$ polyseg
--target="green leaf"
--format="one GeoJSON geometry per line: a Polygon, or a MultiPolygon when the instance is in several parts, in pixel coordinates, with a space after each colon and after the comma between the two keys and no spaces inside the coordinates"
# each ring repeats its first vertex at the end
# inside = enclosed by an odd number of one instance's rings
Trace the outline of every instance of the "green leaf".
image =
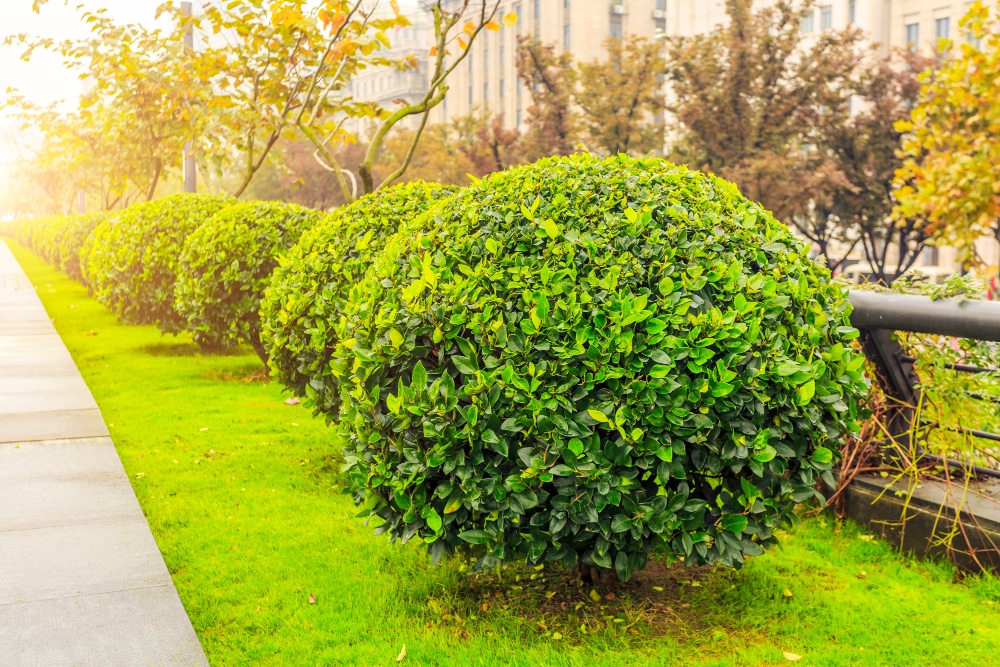
{"type": "Polygon", "coordinates": [[[461,532],[458,536],[459,538],[468,543],[478,545],[488,542],[491,538],[485,531],[475,529],[461,532]]]}
{"type": "Polygon", "coordinates": [[[764,463],[771,461],[776,457],[777,453],[773,446],[767,445],[753,453],[753,459],[759,462],[764,463]]]}
{"type": "Polygon", "coordinates": [[[587,412],[590,417],[599,423],[605,423],[609,422],[608,416],[604,413],[598,410],[592,409],[588,409],[587,412]]]}
{"type": "Polygon", "coordinates": [[[814,450],[810,458],[812,461],[818,464],[825,465],[831,463],[834,456],[832,451],[825,447],[820,447],[814,450]]]}
{"type": "Polygon", "coordinates": [[[645,327],[646,333],[650,335],[654,335],[661,332],[667,327],[667,323],[659,319],[653,318],[646,320],[645,327]]]}
{"type": "Polygon", "coordinates": [[[423,516],[429,528],[436,533],[440,531],[442,527],[442,520],[440,516],[433,507],[428,506],[424,508],[427,510],[426,514],[422,513],[423,516]]]}
{"type": "Polygon", "coordinates": [[[650,369],[649,373],[650,377],[657,379],[661,379],[665,378],[670,374],[672,369],[669,366],[661,364],[656,364],[650,369]]]}
{"type": "Polygon", "coordinates": [[[554,240],[558,238],[560,234],[560,230],[557,224],[550,219],[546,219],[542,224],[544,230],[549,237],[549,238],[554,240]]]}
{"type": "Polygon", "coordinates": [[[568,443],[568,448],[577,456],[583,455],[584,450],[584,445],[582,441],[578,438],[572,438],[568,443]]]}
{"type": "Polygon", "coordinates": [[[419,360],[415,365],[412,374],[411,386],[417,389],[423,389],[427,383],[427,373],[425,368],[419,360]]]}
{"type": "Polygon", "coordinates": [[[452,356],[452,361],[456,368],[464,375],[474,375],[477,370],[475,363],[470,358],[462,356],[452,356]]]}
{"type": "Polygon", "coordinates": [[[810,380],[804,384],[799,388],[797,393],[799,405],[805,405],[812,399],[815,394],[816,385],[814,380],[810,380]]]}
{"type": "Polygon", "coordinates": [[[393,346],[397,347],[401,346],[404,342],[404,337],[394,328],[389,331],[389,336],[393,346]]]}
{"type": "Polygon", "coordinates": [[[459,510],[462,506],[463,502],[463,498],[460,496],[449,501],[444,510],[444,514],[451,514],[459,510]]]}
{"type": "Polygon", "coordinates": [[[723,530],[738,534],[742,532],[748,525],[748,518],[743,515],[731,514],[723,517],[720,522],[720,526],[723,530]]]}

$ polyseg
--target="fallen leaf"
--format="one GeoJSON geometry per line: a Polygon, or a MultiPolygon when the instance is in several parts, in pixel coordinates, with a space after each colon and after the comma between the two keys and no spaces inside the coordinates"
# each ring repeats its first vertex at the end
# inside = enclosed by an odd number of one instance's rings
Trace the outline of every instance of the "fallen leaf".
{"type": "Polygon", "coordinates": [[[402,662],[406,656],[406,649],[405,645],[403,645],[399,654],[396,659],[396,662],[402,662]]]}
{"type": "Polygon", "coordinates": [[[783,651],[784,657],[789,661],[796,661],[800,660],[802,656],[792,653],[783,651]]]}
{"type": "Polygon", "coordinates": [[[310,593],[309,598],[308,600],[309,604],[316,604],[316,597],[314,593],[310,593]]]}
{"type": "Polygon", "coordinates": [[[608,601],[614,601],[616,597],[615,593],[611,592],[610,592],[604,596],[604,599],[608,601]]]}
{"type": "Polygon", "coordinates": [[[551,638],[554,640],[558,641],[562,639],[562,634],[558,632],[554,632],[551,638]]]}
{"type": "Polygon", "coordinates": [[[863,541],[870,542],[874,540],[875,539],[873,535],[861,535],[860,534],[859,539],[863,541]]]}
{"type": "Polygon", "coordinates": [[[205,432],[209,430],[207,427],[205,428],[201,428],[200,430],[201,432],[205,432]]]}
{"type": "Polygon", "coordinates": [[[601,596],[596,590],[592,589],[589,594],[590,599],[591,599],[596,603],[600,603],[601,601],[601,596]]]}
{"type": "Polygon", "coordinates": [[[657,592],[663,592],[664,590],[664,588],[660,586],[653,586],[652,589],[657,592]]]}
{"type": "Polygon", "coordinates": [[[145,473],[144,472],[140,472],[135,475],[136,479],[140,479],[144,477],[145,475],[145,473]]]}
{"type": "Polygon", "coordinates": [[[300,399],[295,397],[292,397],[287,399],[283,402],[287,405],[297,405],[301,403],[300,399]]]}
{"type": "Polygon", "coordinates": [[[793,593],[789,588],[785,588],[783,592],[784,597],[789,598],[793,597],[793,593]]]}

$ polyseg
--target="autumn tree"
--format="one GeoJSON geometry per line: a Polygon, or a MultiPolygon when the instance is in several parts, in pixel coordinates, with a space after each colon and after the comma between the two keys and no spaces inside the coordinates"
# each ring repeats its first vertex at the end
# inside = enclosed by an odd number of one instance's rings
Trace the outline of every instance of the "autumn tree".
{"type": "Polygon", "coordinates": [[[936,61],[906,49],[879,57],[873,49],[850,91],[852,103],[829,109],[819,117],[818,148],[832,159],[835,170],[827,187],[823,189],[826,197],[814,200],[814,206],[808,214],[793,217],[792,222],[803,235],[819,245],[831,268],[836,268],[856,245],[862,247],[870,265],[873,280],[889,284],[913,266],[923,250],[927,239],[922,215],[893,220],[892,213],[896,202],[893,179],[902,162],[898,154],[901,134],[895,125],[915,103],[920,89],[918,74],[936,61]],[[840,252],[832,253],[832,240],[839,241],[840,252]]]}
{"type": "Polygon", "coordinates": [[[75,126],[58,138],[50,130],[50,136],[65,142],[76,135],[75,151],[82,153],[111,149],[116,154],[103,162],[112,170],[104,175],[110,183],[106,201],[116,203],[128,197],[127,184],[140,188],[145,199],[153,199],[162,175],[179,161],[184,145],[202,135],[200,124],[207,118],[202,112],[212,94],[210,83],[193,60],[196,56],[185,49],[183,39],[184,25],[174,22],[167,28],[148,29],[138,24],[117,24],[101,10],[90,12],[79,8],[79,19],[89,27],[89,37],[73,40],[57,40],[19,35],[7,37],[4,44],[23,46],[22,58],[29,61],[36,51],[45,50],[61,55],[66,67],[77,72],[89,85],[76,110],[58,118],[52,108],[38,108],[18,93],[9,96],[6,106],[15,110],[23,122],[41,128],[75,126]]]}
{"type": "Polygon", "coordinates": [[[807,47],[800,32],[801,9],[785,0],[755,11],[750,0],[726,0],[728,23],[720,27],[713,38],[693,37],[667,40],[667,77],[673,96],[668,108],[679,124],[672,146],[672,159],[719,175],[738,184],[745,195],[762,203],[784,221],[808,216],[815,200],[830,200],[830,189],[847,185],[839,176],[836,161],[825,151],[813,148],[819,143],[817,134],[824,112],[845,112],[856,72],[863,59],[860,31],[824,31],[807,47]]]}
{"type": "Polygon", "coordinates": [[[974,243],[986,233],[1000,241],[1000,178],[997,170],[1000,163],[1000,43],[1000,4],[992,11],[979,1],[959,23],[971,39],[956,49],[947,39],[940,46],[950,54],[938,69],[925,72],[921,78],[923,84],[918,101],[906,119],[896,125],[905,136],[901,146],[906,159],[896,178],[899,203],[895,213],[898,219],[920,218],[926,220],[926,231],[936,244],[952,244],[959,250],[961,259],[968,264],[982,264],[974,243]]]}
{"type": "Polygon", "coordinates": [[[526,124],[528,129],[525,140],[530,161],[546,156],[572,154],[580,137],[580,122],[573,104],[576,76],[571,54],[557,52],[554,45],[544,44],[533,38],[520,37],[518,52],[518,77],[523,81],[531,96],[531,104],[527,110],[526,124]]]}
{"type": "Polygon", "coordinates": [[[605,43],[607,59],[577,64],[575,77],[577,84],[573,101],[580,109],[589,149],[608,155],[623,153],[641,155],[656,151],[662,151],[664,143],[662,116],[665,104],[663,88],[663,77],[665,62],[661,54],[663,45],[641,38],[629,38],[622,40],[608,39],[605,43]]]}
{"type": "MultiPolygon", "coordinates": [[[[388,31],[408,24],[395,2],[381,4],[390,9],[377,13],[365,9],[378,9],[381,3],[339,0],[247,0],[236,3],[207,4],[202,15],[189,19],[200,31],[216,36],[197,60],[213,83],[215,129],[226,136],[237,153],[242,176],[234,194],[240,196],[271,155],[271,151],[282,137],[295,137],[297,129],[310,143],[343,143],[348,135],[341,126],[348,118],[373,117],[380,111],[375,105],[342,94],[353,76],[369,67],[405,66],[386,57],[382,51],[390,45],[388,31]]],[[[341,172],[334,172],[338,181],[345,178],[341,172]]]]}

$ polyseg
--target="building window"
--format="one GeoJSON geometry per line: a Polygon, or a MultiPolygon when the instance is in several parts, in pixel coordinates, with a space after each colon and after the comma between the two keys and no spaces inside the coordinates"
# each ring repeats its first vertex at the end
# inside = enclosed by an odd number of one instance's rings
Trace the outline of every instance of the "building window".
{"type": "Polygon", "coordinates": [[[505,44],[501,41],[499,48],[499,62],[501,69],[505,61],[505,44]]]}
{"type": "Polygon", "coordinates": [[[949,39],[950,21],[948,17],[936,19],[935,23],[936,35],[937,39],[949,39]]]}
{"type": "Polygon", "coordinates": [[[939,263],[939,249],[934,246],[925,246],[923,255],[923,260],[924,266],[937,266],[939,263]]]}
{"type": "Polygon", "coordinates": [[[821,27],[820,25],[821,30],[832,29],[832,5],[824,5],[820,7],[821,27]]]}
{"type": "Polygon", "coordinates": [[[518,108],[516,112],[516,125],[519,129],[522,123],[522,112],[520,108],[518,108]]]}
{"type": "Polygon", "coordinates": [[[520,18],[521,14],[521,3],[515,3],[512,8],[514,13],[517,17],[517,21],[516,25],[517,27],[516,32],[517,36],[521,34],[521,22],[520,18]]]}
{"type": "Polygon", "coordinates": [[[504,99],[505,95],[505,80],[502,76],[499,81],[499,95],[500,99],[504,99]]]}
{"type": "Polygon", "coordinates": [[[667,0],[656,0],[655,8],[659,11],[666,11],[667,5],[667,0]]]}
{"type": "Polygon", "coordinates": [[[849,23],[853,25],[856,21],[856,0],[849,0],[849,7],[848,5],[849,13],[849,23]]]}
{"type": "Polygon", "coordinates": [[[488,82],[484,83],[483,90],[483,100],[486,101],[489,99],[489,86],[488,82]]]}
{"type": "Polygon", "coordinates": [[[919,23],[910,23],[905,26],[906,44],[908,48],[913,49],[917,47],[919,40],[919,23]]]}
{"type": "Polygon", "coordinates": [[[814,30],[814,12],[811,10],[801,18],[801,23],[800,28],[802,33],[812,33],[814,30]]]}
{"type": "Polygon", "coordinates": [[[563,31],[563,47],[566,52],[570,51],[571,47],[570,12],[570,0],[564,0],[563,5],[563,16],[564,20],[563,31]]]}
{"type": "Polygon", "coordinates": [[[612,14],[610,21],[610,38],[617,40],[621,40],[622,36],[622,18],[620,14],[612,14]]]}
{"type": "Polygon", "coordinates": [[[534,0],[534,31],[537,38],[540,32],[541,4],[541,0],[534,0]]]}

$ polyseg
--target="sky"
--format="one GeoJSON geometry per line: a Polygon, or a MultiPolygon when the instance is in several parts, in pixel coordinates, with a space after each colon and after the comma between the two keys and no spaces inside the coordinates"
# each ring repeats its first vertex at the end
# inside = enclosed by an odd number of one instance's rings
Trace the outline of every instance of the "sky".
{"type": "MultiPolygon", "coordinates": [[[[51,0],[43,5],[38,15],[31,10],[32,0],[3,0],[0,12],[0,98],[6,101],[8,88],[14,88],[36,103],[47,104],[77,97],[83,88],[75,73],[65,70],[59,57],[39,52],[27,63],[20,60],[21,48],[2,45],[3,38],[9,35],[25,33],[32,35],[60,39],[85,37],[88,33],[75,8],[80,4],[89,11],[107,7],[108,15],[119,21],[152,25],[156,7],[164,0],[51,0]]],[[[12,121],[0,113],[0,169],[17,156],[19,150],[30,147],[33,142],[32,133],[22,133],[12,121]]]]}

